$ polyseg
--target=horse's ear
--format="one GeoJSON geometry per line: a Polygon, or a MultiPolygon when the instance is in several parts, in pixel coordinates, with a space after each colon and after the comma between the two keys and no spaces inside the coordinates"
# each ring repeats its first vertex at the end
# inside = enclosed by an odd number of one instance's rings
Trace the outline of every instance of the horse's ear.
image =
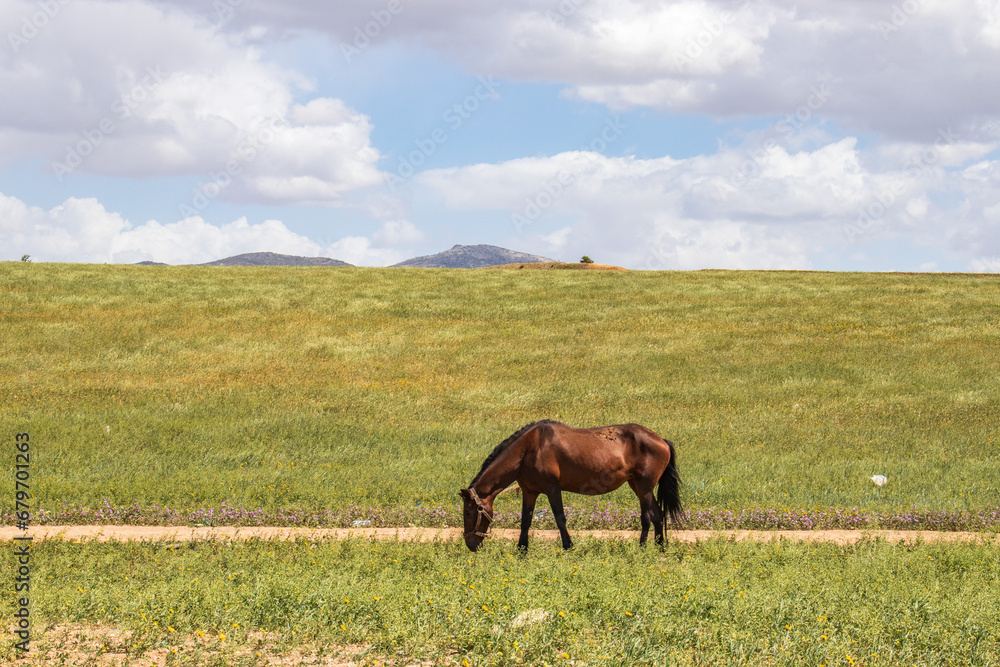
{"type": "Polygon", "coordinates": [[[462,489],[459,491],[459,495],[464,499],[471,500],[471,495],[468,489],[462,489]]]}

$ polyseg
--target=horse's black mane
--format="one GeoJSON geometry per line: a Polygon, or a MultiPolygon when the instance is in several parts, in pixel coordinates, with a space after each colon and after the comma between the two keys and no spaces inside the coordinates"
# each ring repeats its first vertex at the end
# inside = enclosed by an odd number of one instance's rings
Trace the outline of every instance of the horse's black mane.
{"type": "Polygon", "coordinates": [[[508,448],[520,437],[529,430],[541,424],[553,423],[555,420],[545,419],[527,424],[511,435],[498,445],[493,450],[484,461],[480,470],[469,485],[469,488],[473,487],[490,465],[508,448]]]}

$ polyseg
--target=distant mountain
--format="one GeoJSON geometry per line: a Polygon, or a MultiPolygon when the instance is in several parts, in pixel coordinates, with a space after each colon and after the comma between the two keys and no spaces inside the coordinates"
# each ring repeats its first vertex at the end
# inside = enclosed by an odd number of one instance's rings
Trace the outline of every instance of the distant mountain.
{"type": "Polygon", "coordinates": [[[306,257],[285,255],[269,252],[257,252],[253,253],[246,253],[202,264],[204,266],[353,266],[345,262],[327,257],[306,257]]]}
{"type": "Polygon", "coordinates": [[[396,267],[454,268],[482,268],[501,264],[547,262],[556,261],[548,258],[510,250],[500,247],[482,244],[469,246],[455,245],[450,249],[433,255],[417,257],[392,265],[396,267]]]}

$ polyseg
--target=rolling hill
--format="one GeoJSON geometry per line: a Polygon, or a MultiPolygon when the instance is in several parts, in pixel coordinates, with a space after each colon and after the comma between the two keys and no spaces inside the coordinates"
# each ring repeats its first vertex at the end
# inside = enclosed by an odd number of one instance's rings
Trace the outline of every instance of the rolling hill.
{"type": "Polygon", "coordinates": [[[306,257],[286,255],[270,252],[256,252],[252,253],[246,253],[201,264],[207,266],[346,266],[352,265],[336,259],[324,257],[306,257]]]}
{"type": "Polygon", "coordinates": [[[481,268],[504,264],[523,263],[552,262],[556,260],[530,254],[511,250],[496,246],[482,244],[469,246],[457,245],[448,250],[432,255],[413,258],[394,265],[396,267],[455,268],[481,268]]]}

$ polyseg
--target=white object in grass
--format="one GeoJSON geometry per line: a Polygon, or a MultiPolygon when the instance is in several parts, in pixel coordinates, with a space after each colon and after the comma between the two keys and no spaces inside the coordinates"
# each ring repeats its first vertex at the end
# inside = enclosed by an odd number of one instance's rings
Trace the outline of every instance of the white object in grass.
{"type": "Polygon", "coordinates": [[[875,475],[870,478],[876,486],[882,486],[888,482],[887,478],[882,475],[875,475]]]}
{"type": "Polygon", "coordinates": [[[518,628],[543,622],[549,618],[551,614],[543,609],[539,608],[540,609],[526,610],[519,614],[511,623],[511,628],[518,628]]]}

